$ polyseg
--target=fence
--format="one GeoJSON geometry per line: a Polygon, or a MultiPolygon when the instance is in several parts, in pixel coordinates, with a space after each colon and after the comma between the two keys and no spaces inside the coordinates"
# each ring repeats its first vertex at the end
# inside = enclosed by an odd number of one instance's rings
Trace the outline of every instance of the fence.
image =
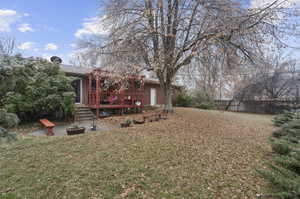
{"type": "Polygon", "coordinates": [[[225,110],[241,112],[257,113],[266,114],[277,114],[282,112],[285,110],[295,110],[299,109],[300,111],[300,105],[299,101],[293,100],[247,100],[243,101],[223,100],[215,100],[215,102],[217,109],[221,110],[225,110]]]}

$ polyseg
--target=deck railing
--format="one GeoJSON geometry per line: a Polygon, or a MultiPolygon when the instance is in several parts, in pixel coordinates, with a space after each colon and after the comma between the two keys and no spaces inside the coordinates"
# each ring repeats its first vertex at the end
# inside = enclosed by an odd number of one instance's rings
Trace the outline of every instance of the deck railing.
{"type": "MultiPolygon", "coordinates": [[[[97,118],[100,114],[100,109],[104,109],[108,108],[115,109],[120,109],[122,113],[122,111],[127,108],[137,108],[137,110],[141,111],[143,107],[144,103],[144,76],[132,75],[127,77],[128,84],[127,87],[128,89],[117,91],[113,91],[114,86],[110,86],[107,90],[105,81],[110,78],[107,72],[100,69],[95,69],[89,74],[88,81],[88,105],[92,108],[96,109],[97,118]],[[141,103],[136,103],[139,101],[141,103]]],[[[121,83],[119,84],[115,84],[115,86],[120,87],[121,83]]]]}
{"type": "MultiPolygon", "coordinates": [[[[141,104],[138,106],[143,106],[144,102],[144,91],[140,90],[142,91],[134,91],[136,92],[127,91],[123,93],[121,92],[117,94],[113,94],[112,96],[116,96],[116,100],[111,100],[108,94],[103,92],[101,92],[100,97],[100,101],[98,105],[101,106],[101,104],[118,105],[127,105],[136,106],[136,102],[139,101],[140,103],[141,104]]],[[[97,103],[96,91],[93,91],[89,93],[88,101],[88,105],[92,107],[96,107],[97,103]]]]}
{"type": "Polygon", "coordinates": [[[89,94],[88,103],[89,105],[94,106],[96,105],[96,92],[90,92],[89,94]]]}

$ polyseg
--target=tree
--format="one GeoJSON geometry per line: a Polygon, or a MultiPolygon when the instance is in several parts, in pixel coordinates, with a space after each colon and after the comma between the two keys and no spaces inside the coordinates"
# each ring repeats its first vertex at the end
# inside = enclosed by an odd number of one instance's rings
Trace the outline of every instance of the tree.
{"type": "Polygon", "coordinates": [[[21,121],[32,121],[42,117],[49,117],[55,119],[66,119],[72,116],[74,109],[74,101],[75,97],[74,90],[70,83],[74,80],[74,78],[68,77],[62,72],[59,69],[58,64],[49,62],[46,60],[38,58],[24,58],[19,55],[9,57],[5,64],[7,66],[2,75],[2,80],[0,85],[0,89],[9,82],[10,87],[2,94],[2,103],[8,112],[17,114],[21,121]]]}
{"type": "Polygon", "coordinates": [[[138,61],[142,69],[146,68],[155,72],[159,80],[165,96],[165,111],[172,111],[172,83],[177,74],[180,69],[189,65],[195,57],[209,49],[215,55],[223,55],[227,62],[237,62],[244,59],[255,61],[255,54],[260,46],[278,36],[277,33],[282,33],[283,27],[290,30],[284,20],[291,12],[284,7],[285,0],[275,0],[271,3],[266,5],[262,8],[250,9],[245,9],[238,2],[231,0],[121,0],[106,1],[104,20],[105,24],[109,24],[107,27],[109,33],[106,39],[99,39],[85,40],[87,49],[91,49],[94,55],[103,55],[118,59],[118,64],[125,54],[126,63],[131,60],[138,61]],[[281,11],[280,19],[276,17],[281,11]],[[100,42],[101,46],[97,46],[100,42]]]}
{"type": "Polygon", "coordinates": [[[2,59],[6,56],[12,55],[13,52],[15,47],[15,40],[14,38],[4,34],[1,34],[0,37],[0,59],[2,59]]]}
{"type": "Polygon", "coordinates": [[[291,58],[286,59],[281,55],[281,51],[280,53],[274,55],[270,55],[260,62],[259,67],[252,67],[253,70],[246,73],[244,79],[239,82],[239,88],[235,94],[235,98],[242,100],[246,99],[251,100],[265,100],[288,99],[297,99],[298,90],[297,86],[300,79],[299,74],[296,70],[297,66],[297,62],[291,58]]]}
{"type": "Polygon", "coordinates": [[[0,108],[2,105],[2,101],[5,94],[11,89],[13,84],[12,81],[11,75],[9,72],[9,64],[8,64],[10,57],[13,53],[15,45],[15,41],[14,38],[13,38],[8,35],[4,34],[0,34],[0,108]]]}

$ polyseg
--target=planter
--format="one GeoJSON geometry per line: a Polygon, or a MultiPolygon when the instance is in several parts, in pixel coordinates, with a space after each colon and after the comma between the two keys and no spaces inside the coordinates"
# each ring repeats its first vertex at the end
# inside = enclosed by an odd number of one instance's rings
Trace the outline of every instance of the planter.
{"type": "Polygon", "coordinates": [[[85,133],[85,128],[84,127],[80,127],[78,128],[67,128],[66,131],[68,135],[74,135],[81,134],[85,133]]]}
{"type": "Polygon", "coordinates": [[[141,121],[135,120],[133,120],[133,123],[136,124],[144,124],[145,122],[145,120],[141,121]]]}
{"type": "Polygon", "coordinates": [[[120,124],[121,126],[121,128],[129,127],[131,123],[132,122],[125,122],[120,124]]]}

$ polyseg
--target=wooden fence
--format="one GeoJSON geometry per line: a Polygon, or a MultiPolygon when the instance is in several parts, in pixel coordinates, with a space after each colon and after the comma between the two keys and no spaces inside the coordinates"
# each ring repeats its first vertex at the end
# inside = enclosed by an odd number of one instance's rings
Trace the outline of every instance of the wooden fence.
{"type": "Polygon", "coordinates": [[[268,114],[277,114],[282,112],[285,110],[295,110],[299,109],[300,111],[300,105],[299,101],[293,100],[247,100],[243,101],[225,100],[215,100],[216,108],[220,110],[225,110],[241,112],[257,113],[268,114]]]}

